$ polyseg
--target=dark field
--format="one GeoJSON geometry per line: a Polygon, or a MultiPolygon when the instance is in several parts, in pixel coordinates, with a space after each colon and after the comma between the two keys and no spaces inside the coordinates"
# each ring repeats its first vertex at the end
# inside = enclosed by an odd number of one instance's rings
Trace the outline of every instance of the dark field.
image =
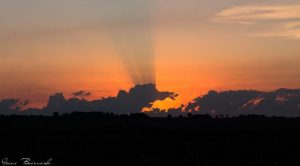
{"type": "Polygon", "coordinates": [[[40,161],[45,161],[52,157],[52,165],[59,166],[70,166],[74,165],[87,166],[139,165],[141,166],[154,165],[175,166],[179,165],[186,166],[202,165],[213,166],[225,166],[236,165],[240,166],[255,165],[261,165],[265,166],[272,165],[300,165],[300,119],[274,118],[269,118],[257,116],[251,116],[235,118],[225,118],[213,119],[206,116],[197,116],[186,118],[149,118],[143,115],[123,116],[96,114],[74,114],[64,116],[46,117],[4,116],[0,117],[1,138],[0,153],[1,159],[7,157],[12,161],[17,161],[23,157],[29,157],[33,160],[40,161]]]}

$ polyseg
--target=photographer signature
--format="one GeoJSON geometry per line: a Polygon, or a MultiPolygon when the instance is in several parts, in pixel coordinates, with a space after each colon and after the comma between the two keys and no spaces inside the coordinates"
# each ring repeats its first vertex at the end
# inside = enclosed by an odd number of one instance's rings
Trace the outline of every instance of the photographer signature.
{"type": "Polygon", "coordinates": [[[12,166],[22,164],[20,165],[29,166],[50,166],[52,161],[52,158],[51,158],[46,161],[32,161],[31,158],[22,158],[18,161],[11,161],[7,158],[3,158],[1,161],[2,166],[12,166]]]}

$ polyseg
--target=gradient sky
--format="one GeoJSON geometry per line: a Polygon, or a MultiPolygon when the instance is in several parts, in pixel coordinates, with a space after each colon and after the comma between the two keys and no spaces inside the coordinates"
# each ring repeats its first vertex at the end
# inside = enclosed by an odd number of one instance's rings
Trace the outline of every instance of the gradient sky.
{"type": "Polygon", "coordinates": [[[143,81],[132,79],[138,75],[155,75],[155,79],[158,89],[178,92],[180,96],[177,101],[156,102],[155,106],[164,108],[172,106],[177,106],[205,93],[211,89],[219,90],[240,89],[272,90],[283,87],[288,88],[300,88],[300,0],[228,0],[224,1],[216,0],[83,0],[10,0],[0,2],[0,99],[7,98],[12,98],[30,99],[32,106],[40,106],[46,103],[48,96],[56,92],[64,92],[68,97],[73,91],[84,90],[92,92],[91,99],[116,95],[119,89],[128,89],[136,82],[143,81]],[[131,52],[137,53],[132,57],[131,52]],[[153,68],[154,72],[148,72],[153,68]]]}

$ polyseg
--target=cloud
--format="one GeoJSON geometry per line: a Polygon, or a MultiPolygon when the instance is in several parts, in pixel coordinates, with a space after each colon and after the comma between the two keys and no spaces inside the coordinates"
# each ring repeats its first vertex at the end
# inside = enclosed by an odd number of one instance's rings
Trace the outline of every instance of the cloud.
{"type": "Polygon", "coordinates": [[[28,106],[29,101],[28,100],[22,101],[21,101],[18,99],[4,99],[0,101],[0,114],[16,114],[22,110],[27,104],[28,106]]]}
{"type": "Polygon", "coordinates": [[[82,98],[87,97],[91,95],[91,92],[87,92],[82,90],[80,91],[79,91],[72,93],[73,97],[77,98],[76,97],[82,98]]]}
{"type": "Polygon", "coordinates": [[[168,98],[174,100],[179,95],[173,92],[163,91],[157,90],[155,84],[149,83],[150,84],[137,85],[130,89],[128,92],[124,90],[120,90],[117,96],[98,99],[89,101],[84,99],[84,97],[88,96],[92,93],[84,91],[80,91],[74,92],[72,98],[66,99],[63,93],[57,93],[53,95],[49,96],[48,104],[42,109],[29,108],[25,110],[24,109],[28,104],[28,100],[22,101],[18,99],[5,99],[0,102],[0,115],[10,115],[14,114],[23,115],[52,115],[54,112],[67,113],[79,111],[86,112],[99,111],[103,112],[122,113],[138,113],[142,111],[146,107],[150,108],[156,100],[164,100],[168,98]]]}
{"type": "Polygon", "coordinates": [[[221,23],[232,23],[247,24],[249,25],[254,24],[258,24],[267,23],[270,27],[267,29],[257,33],[252,34],[249,36],[262,37],[279,37],[293,39],[300,39],[300,5],[271,6],[255,6],[247,5],[245,6],[240,6],[227,9],[220,12],[214,17],[213,21],[221,23]]]}
{"type": "Polygon", "coordinates": [[[296,22],[290,22],[284,23],[281,25],[266,31],[258,33],[251,34],[250,36],[259,37],[279,37],[291,39],[300,39],[300,21],[296,22]]]}
{"type": "Polygon", "coordinates": [[[88,101],[84,99],[72,98],[66,99],[62,93],[58,93],[53,95],[49,97],[48,105],[43,109],[46,113],[51,114],[52,112],[56,112],[67,113],[77,111],[97,111],[119,113],[135,113],[140,112],[143,108],[147,107],[151,107],[156,100],[163,100],[167,98],[175,99],[178,95],[173,92],[162,92],[157,90],[155,84],[145,84],[141,85],[137,85],[128,91],[120,90],[116,97],[112,97],[104,98],[96,100],[88,101]]]}
{"type": "Polygon", "coordinates": [[[243,6],[235,7],[228,9],[222,11],[216,15],[215,20],[216,21],[220,22],[237,23],[255,23],[259,21],[274,20],[283,20],[296,19],[300,19],[300,5],[291,5],[289,6],[243,6]]]}
{"type": "Polygon", "coordinates": [[[199,108],[199,113],[206,114],[226,114],[230,115],[253,114],[261,114],[271,116],[275,115],[278,116],[300,116],[300,107],[298,106],[300,103],[300,89],[278,89],[278,90],[270,92],[252,91],[248,90],[226,91],[220,92],[214,91],[210,91],[205,95],[197,98],[186,107],[187,111],[195,111],[195,109],[199,108]]]}

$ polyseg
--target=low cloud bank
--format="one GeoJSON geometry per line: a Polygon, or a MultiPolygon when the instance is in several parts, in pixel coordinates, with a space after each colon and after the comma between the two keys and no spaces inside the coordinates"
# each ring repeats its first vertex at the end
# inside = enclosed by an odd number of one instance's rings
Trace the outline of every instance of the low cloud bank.
{"type": "MultiPolygon", "coordinates": [[[[300,89],[279,89],[275,91],[267,92],[251,90],[232,90],[219,92],[212,90],[206,94],[197,98],[185,105],[182,105],[177,108],[171,108],[167,110],[162,110],[158,108],[152,108],[151,112],[147,112],[148,115],[153,116],[165,116],[168,114],[175,116],[184,115],[189,113],[198,114],[208,114],[212,116],[223,115],[233,116],[255,114],[260,115],[273,116],[300,117],[300,89]]],[[[74,112],[110,112],[118,114],[137,113],[141,112],[145,108],[151,108],[154,102],[158,100],[163,100],[169,98],[175,100],[178,94],[166,91],[164,92],[157,90],[155,84],[146,84],[142,85],[136,85],[128,91],[122,90],[114,97],[110,97],[89,101],[84,98],[89,96],[91,92],[80,91],[73,93],[73,98],[66,99],[62,93],[57,93],[49,97],[48,104],[42,109],[23,109],[28,105],[28,101],[21,101],[18,99],[7,99],[0,101],[0,114],[8,115],[15,114],[40,115],[51,115],[55,112],[59,112],[60,114],[74,112]]]]}
{"type": "Polygon", "coordinates": [[[96,100],[89,101],[84,98],[90,96],[91,92],[80,91],[72,93],[73,97],[68,99],[65,98],[63,93],[57,93],[50,96],[47,104],[44,108],[40,109],[28,109],[21,111],[21,107],[28,104],[28,102],[24,103],[20,102],[19,99],[12,99],[2,100],[0,103],[0,114],[29,114],[36,115],[40,114],[49,115],[53,114],[53,112],[65,113],[76,112],[74,111],[86,112],[99,111],[103,112],[124,113],[136,113],[141,112],[142,109],[146,107],[150,108],[155,101],[170,98],[174,100],[177,96],[177,94],[173,92],[162,92],[157,90],[155,85],[150,83],[150,84],[137,85],[132,88],[128,91],[120,90],[116,97],[112,97],[104,98],[96,100]]]}
{"type": "Polygon", "coordinates": [[[22,110],[27,104],[28,106],[29,101],[28,100],[22,101],[18,99],[5,99],[1,101],[0,102],[0,114],[7,115],[12,114],[16,114],[22,110]]]}
{"type": "Polygon", "coordinates": [[[205,114],[218,115],[222,114],[232,116],[254,114],[272,116],[283,116],[292,117],[296,116],[299,117],[300,113],[300,89],[278,89],[278,90],[270,92],[252,91],[248,90],[228,91],[219,92],[215,91],[210,91],[205,95],[197,98],[192,102],[187,105],[184,111],[191,112],[197,112],[205,114]]]}

